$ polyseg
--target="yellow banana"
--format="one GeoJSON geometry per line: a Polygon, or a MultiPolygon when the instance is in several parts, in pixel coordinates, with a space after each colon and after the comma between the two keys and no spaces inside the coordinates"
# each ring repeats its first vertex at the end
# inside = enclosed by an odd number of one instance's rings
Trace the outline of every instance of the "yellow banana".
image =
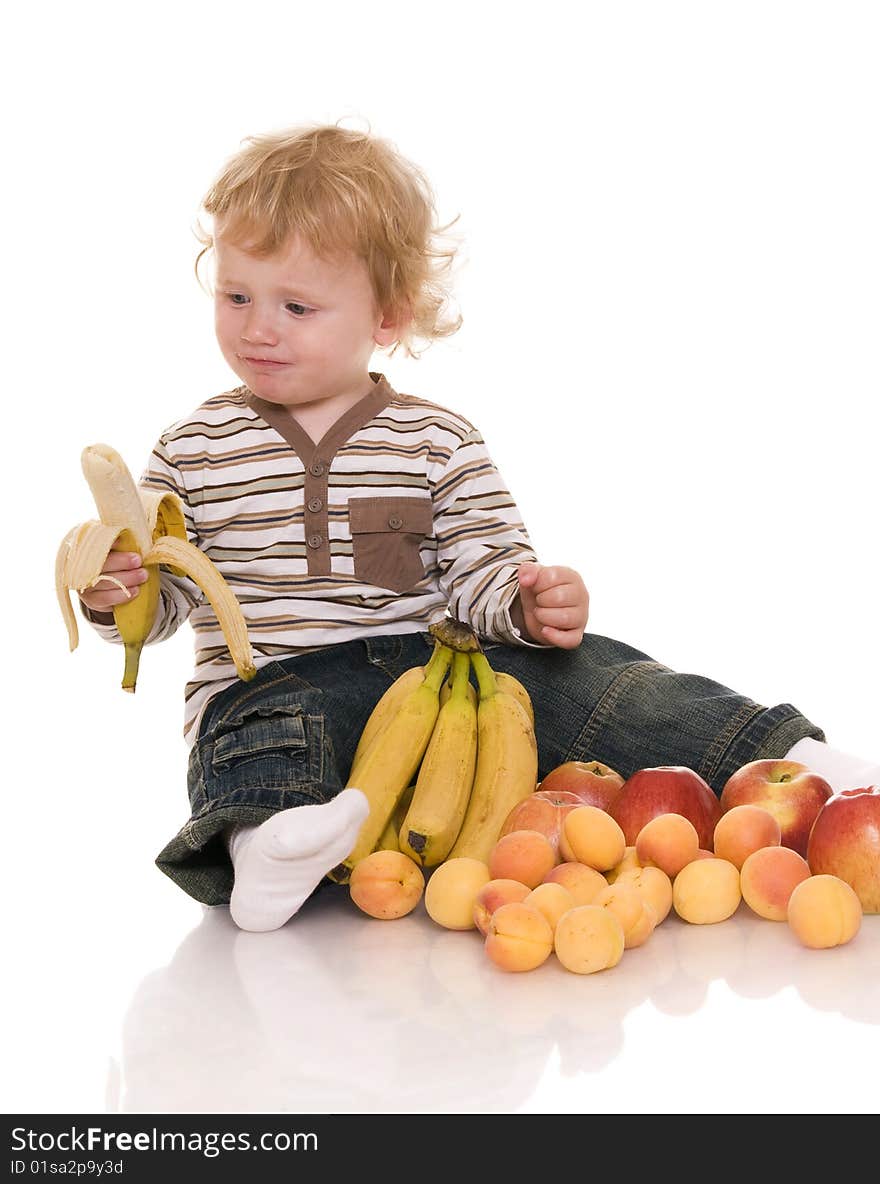
{"type": "Polygon", "coordinates": [[[433,867],[443,862],[456,840],[464,819],[473,786],[477,758],[478,710],[475,693],[469,682],[470,660],[468,653],[454,653],[450,696],[441,706],[431,738],[420,767],[411,804],[399,828],[398,849],[423,867],[433,867]]]}
{"type": "Polygon", "coordinates": [[[404,792],[383,832],[377,845],[377,850],[384,850],[399,851],[398,834],[402,823],[411,802],[415,786],[411,784],[404,792]]]}
{"type": "Polygon", "coordinates": [[[479,684],[477,764],[469,804],[460,832],[447,858],[470,857],[486,862],[499,836],[502,825],[513,806],[536,790],[538,766],[535,732],[525,708],[515,696],[499,688],[497,679],[483,653],[471,653],[471,660],[479,684]]]}
{"type": "Polygon", "coordinates": [[[353,759],[350,780],[355,776],[358,763],[373,742],[393,717],[400,705],[410,692],[423,681],[425,670],[424,666],[414,666],[403,672],[384,692],[372,710],[360,735],[353,759]]]}
{"type": "Polygon", "coordinates": [[[498,689],[513,694],[521,703],[525,709],[533,726],[534,724],[534,714],[533,705],[529,693],[520,681],[506,672],[494,671],[498,689]]]}
{"type": "Polygon", "coordinates": [[[438,642],[420,684],[408,694],[382,732],[369,748],[357,767],[357,780],[349,777],[347,785],[361,789],[368,799],[370,811],[359,832],[355,845],[345,860],[328,873],[329,878],[338,883],[346,883],[355,864],[375,849],[400,798],[415,776],[427,748],[439,711],[439,690],[452,659],[452,651],[438,642]]]}
{"type": "MultiPolygon", "coordinates": [[[[441,688],[440,695],[440,703],[441,709],[450,698],[452,691],[452,687],[451,680],[447,679],[441,688]]],[[[468,696],[475,708],[478,702],[476,690],[470,682],[468,682],[467,689],[468,696]]]]}
{"type": "Polygon", "coordinates": [[[78,645],[78,629],[69,591],[82,592],[102,581],[123,583],[101,572],[108,554],[112,548],[138,552],[149,575],[136,597],[113,607],[113,616],[126,652],[122,688],[134,693],[141,651],[155,620],[159,596],[159,565],[164,565],[177,575],[187,575],[200,586],[217,616],[239,676],[247,681],[256,674],[244,618],[236,597],[217,568],[205,554],[187,541],[182,503],[176,494],[138,489],[120,455],[107,445],[97,444],[84,449],[81,458],[83,472],[95,500],[100,519],[79,524],[66,534],[56,556],[55,572],[56,592],[68,632],[70,651],[78,645]]]}

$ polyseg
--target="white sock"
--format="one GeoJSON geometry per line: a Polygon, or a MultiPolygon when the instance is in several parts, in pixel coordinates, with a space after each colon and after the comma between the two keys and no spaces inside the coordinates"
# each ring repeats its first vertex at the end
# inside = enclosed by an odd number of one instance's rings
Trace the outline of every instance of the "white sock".
{"type": "Polygon", "coordinates": [[[230,901],[230,912],[235,923],[242,929],[254,932],[264,932],[280,928],[295,914],[328,872],[348,855],[369,812],[367,797],[359,789],[347,788],[326,804],[294,807],[278,812],[257,826],[235,826],[226,838],[234,868],[234,884],[230,901]]]}
{"type": "Polygon", "coordinates": [[[853,788],[861,788],[873,785],[880,785],[880,763],[838,750],[825,743],[806,736],[798,741],[785,755],[785,759],[800,762],[827,781],[835,792],[853,788]]]}

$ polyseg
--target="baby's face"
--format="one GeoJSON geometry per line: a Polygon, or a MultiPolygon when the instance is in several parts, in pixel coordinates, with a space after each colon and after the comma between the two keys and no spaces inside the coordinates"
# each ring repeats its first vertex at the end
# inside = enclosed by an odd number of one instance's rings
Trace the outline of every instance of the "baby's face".
{"type": "Polygon", "coordinates": [[[330,261],[317,257],[305,243],[295,239],[278,254],[268,257],[256,256],[218,233],[215,237],[215,331],[223,355],[234,372],[254,394],[268,401],[291,406],[333,399],[337,402],[353,401],[370,390],[369,363],[376,346],[390,344],[394,339],[378,310],[364,261],[353,255],[330,261]]]}

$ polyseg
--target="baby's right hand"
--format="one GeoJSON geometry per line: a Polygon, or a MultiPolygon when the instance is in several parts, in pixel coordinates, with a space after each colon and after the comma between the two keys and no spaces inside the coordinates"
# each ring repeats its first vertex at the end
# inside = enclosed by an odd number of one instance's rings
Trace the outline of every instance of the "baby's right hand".
{"type": "Polygon", "coordinates": [[[138,595],[140,585],[148,579],[148,573],[138,553],[119,550],[110,550],[102,570],[102,574],[108,574],[125,586],[123,590],[117,583],[101,579],[90,588],[79,593],[80,600],[93,612],[110,612],[114,606],[128,601],[138,595]]]}

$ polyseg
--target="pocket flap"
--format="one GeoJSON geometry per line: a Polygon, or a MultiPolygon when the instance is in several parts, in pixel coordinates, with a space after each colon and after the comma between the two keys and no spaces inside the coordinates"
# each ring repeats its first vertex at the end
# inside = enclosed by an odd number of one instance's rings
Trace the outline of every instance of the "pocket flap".
{"type": "Polygon", "coordinates": [[[258,708],[242,717],[235,729],[216,735],[212,760],[213,766],[222,766],[244,757],[254,756],[266,751],[304,750],[308,745],[302,711],[298,707],[287,708],[276,704],[262,709],[258,708]]]}
{"type": "Polygon", "coordinates": [[[385,532],[400,533],[411,533],[427,536],[431,536],[433,523],[432,502],[428,497],[367,497],[349,499],[348,504],[351,530],[352,534],[385,532]]]}

